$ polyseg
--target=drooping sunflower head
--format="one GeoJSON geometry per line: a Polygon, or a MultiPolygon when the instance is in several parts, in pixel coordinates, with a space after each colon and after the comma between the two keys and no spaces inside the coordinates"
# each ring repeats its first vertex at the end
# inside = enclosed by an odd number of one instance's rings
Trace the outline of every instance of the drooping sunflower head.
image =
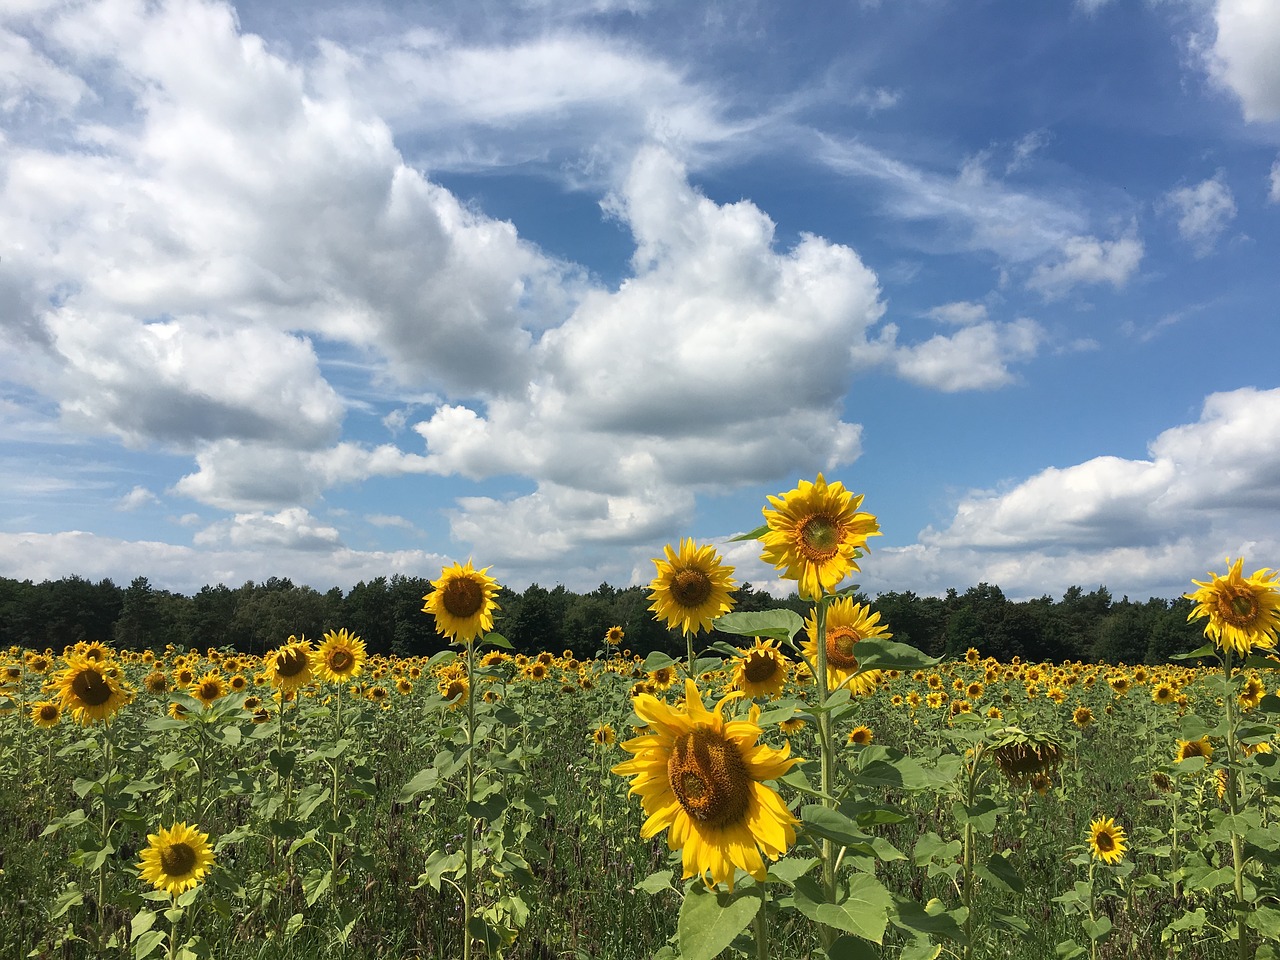
{"type": "Polygon", "coordinates": [[[710,630],[712,620],[731,610],[734,603],[729,593],[737,586],[731,575],[735,568],[722,564],[720,554],[711,545],[697,546],[691,537],[680,541],[678,550],[669,545],[664,547],[665,559],[653,559],[657,572],[651,583],[648,598],[651,602],[649,609],[671,629],[679,628],[686,636],[710,630]]]}
{"type": "Polygon", "coordinates": [[[495,599],[499,589],[498,581],[486,575],[488,568],[474,569],[470,558],[465,565],[456,564],[443,568],[440,577],[432,583],[434,590],[425,596],[423,611],[434,615],[438,632],[458,643],[471,643],[492,630],[495,611],[499,609],[495,599]]]}
{"type": "Polygon", "coordinates": [[[1209,738],[1205,736],[1195,740],[1179,740],[1175,758],[1177,763],[1193,757],[1203,757],[1206,762],[1212,759],[1214,748],[1209,738]]]}
{"type": "Polygon", "coordinates": [[[340,684],[345,683],[361,673],[367,656],[365,645],[362,639],[343,628],[337,631],[325,633],[322,644],[311,656],[311,669],[323,682],[340,684]]]}
{"type": "MultiPolygon", "coordinates": [[[[877,670],[862,671],[856,653],[856,646],[859,641],[873,637],[887,639],[892,636],[880,621],[880,615],[865,605],[856,603],[850,598],[843,598],[828,605],[825,621],[825,652],[828,688],[833,690],[847,684],[854,695],[874,692],[881,680],[881,672],[877,670]]],[[[816,609],[806,621],[807,637],[802,646],[805,655],[816,665],[818,659],[817,614],[816,609]]]]}
{"type": "Polygon", "coordinates": [[[786,683],[791,664],[773,640],[756,638],[755,643],[734,661],[731,682],[733,688],[742,691],[747,698],[767,697],[775,700],[780,696],[786,683]]]}
{"type": "Polygon", "coordinates": [[[1272,648],[1276,646],[1277,632],[1280,627],[1280,589],[1277,584],[1280,574],[1263,567],[1247,578],[1242,575],[1243,557],[1229,565],[1227,574],[1222,576],[1210,571],[1208,582],[1193,581],[1200,589],[1184,596],[1197,603],[1187,619],[1209,618],[1204,633],[1220,648],[1245,658],[1253,647],[1272,648]]]}
{"type": "Polygon", "coordinates": [[[1258,706],[1266,692],[1265,685],[1257,674],[1249,674],[1238,696],[1238,701],[1243,709],[1250,710],[1258,706]]]}
{"type": "Polygon", "coordinates": [[[780,496],[768,498],[773,507],[762,510],[768,529],[760,538],[764,546],[761,559],[782,571],[785,578],[797,581],[799,594],[804,599],[815,600],[832,590],[852,572],[860,569],[856,561],[870,536],[879,535],[879,525],[874,515],[859,510],[863,497],[854,495],[839,482],[828,485],[821,473],[815,482],[801,480],[796,488],[780,496]]]}
{"type": "Polygon", "coordinates": [[[649,725],[642,734],[621,745],[633,758],[613,767],[613,773],[632,777],[630,793],[638,795],[648,816],[640,835],[646,840],[667,829],[670,850],[682,849],[684,877],[700,876],[708,887],[723,882],[733,889],[735,869],[740,868],[761,882],[766,872],[763,857],[778,859],[795,840],[795,818],[765,781],[777,779],[799,761],[789,757],[789,748],[778,750],[756,743],[763,731],[755,721],[759,714],[754,707],[749,719],[726,720],[723,715],[724,704],[741,694],[733,693],[707,711],[694,680],[686,680],[684,702],[672,707],[647,694],[636,697],[633,706],[638,717],[649,725]]]}
{"type": "Polygon", "coordinates": [[[214,864],[215,856],[207,835],[184,823],[179,823],[170,828],[161,828],[158,833],[148,836],[148,846],[142,853],[138,866],[141,879],[152,884],[155,888],[175,897],[200,883],[214,864]]]}
{"type": "Polygon", "coordinates": [[[311,681],[313,677],[312,655],[314,651],[309,640],[291,635],[287,643],[268,654],[264,659],[267,677],[273,689],[291,692],[299,689],[311,681]]]}
{"type": "Polygon", "coordinates": [[[1093,858],[1109,864],[1114,864],[1123,859],[1126,849],[1126,835],[1122,827],[1109,817],[1102,817],[1091,821],[1090,827],[1089,845],[1093,858]]]}
{"type": "Polygon", "coordinates": [[[93,660],[86,656],[72,653],[64,669],[59,672],[52,685],[59,695],[62,709],[70,713],[75,721],[84,726],[99,720],[108,721],[133,699],[133,690],[122,680],[118,669],[114,669],[109,659],[105,661],[93,660]]]}
{"type": "Polygon", "coordinates": [[[167,676],[161,670],[151,670],[144,678],[143,685],[148,692],[152,694],[163,694],[167,692],[169,685],[167,676]]]}

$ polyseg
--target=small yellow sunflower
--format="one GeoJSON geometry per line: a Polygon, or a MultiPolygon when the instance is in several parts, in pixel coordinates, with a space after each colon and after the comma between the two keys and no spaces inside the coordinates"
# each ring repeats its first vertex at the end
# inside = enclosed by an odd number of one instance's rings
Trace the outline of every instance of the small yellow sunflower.
{"type": "Polygon", "coordinates": [[[1197,603],[1187,620],[1209,617],[1204,633],[1221,649],[1234,652],[1244,658],[1253,647],[1272,648],[1276,646],[1277,630],[1280,626],[1280,589],[1276,586],[1279,575],[1268,568],[1259,569],[1247,578],[1242,575],[1243,557],[1231,564],[1225,577],[1211,571],[1207,582],[1193,581],[1200,589],[1184,596],[1197,603]]]}
{"type": "Polygon", "coordinates": [[[648,598],[651,602],[649,609],[671,629],[678,627],[687,635],[710,630],[712,620],[731,610],[733,603],[730,593],[737,586],[731,576],[735,568],[722,564],[720,554],[710,545],[698,547],[690,537],[680,541],[678,552],[670,545],[664,546],[665,560],[653,559],[658,574],[651,582],[648,598]]]}
{"type": "Polygon", "coordinates": [[[1207,762],[1212,759],[1214,748],[1207,736],[1196,740],[1179,740],[1178,747],[1175,757],[1177,763],[1192,757],[1203,757],[1207,762]]]}
{"type": "Polygon", "coordinates": [[[52,688],[57,691],[62,709],[70,713],[75,721],[84,726],[99,720],[108,721],[133,699],[133,689],[121,680],[119,671],[108,659],[96,660],[84,655],[73,653],[64,668],[53,679],[52,688]]]}
{"type": "Polygon", "coordinates": [[[848,737],[849,744],[857,746],[867,746],[873,741],[874,737],[873,731],[868,727],[864,725],[859,725],[849,732],[848,737]]]}
{"type": "Polygon", "coordinates": [[[228,690],[227,683],[219,671],[215,670],[208,670],[190,689],[190,694],[207,708],[211,706],[214,702],[227,694],[228,690]]]}
{"type": "Polygon", "coordinates": [[[34,702],[30,706],[30,720],[37,728],[48,729],[57,726],[61,719],[62,709],[57,701],[51,699],[34,702]]]}
{"type": "Polygon", "coordinates": [[[632,777],[629,793],[638,795],[648,816],[640,832],[646,840],[667,829],[669,849],[682,850],[683,878],[699,876],[709,888],[722,881],[733,889],[735,868],[740,868],[762,883],[767,872],[762,855],[776,861],[795,841],[795,818],[775,791],[764,784],[785,774],[799,759],[789,757],[789,747],[778,750],[756,742],[764,730],[757,724],[758,710],[753,706],[750,719],[724,720],[724,703],[741,694],[731,693],[708,712],[694,680],[686,680],[684,701],[674,708],[647,694],[634,699],[635,713],[649,725],[646,733],[621,744],[634,757],[611,768],[615,774],[632,777]]]}
{"type": "Polygon", "coordinates": [[[796,488],[778,497],[768,496],[773,508],[764,508],[763,513],[769,530],[760,537],[764,547],[761,559],[782,571],[785,578],[797,581],[799,594],[803,599],[818,600],[825,591],[831,591],[852,572],[860,569],[856,561],[869,536],[880,535],[879,526],[875,516],[858,510],[864,496],[855,496],[839,482],[828,485],[821,472],[814,483],[801,480],[796,488]]]}
{"type": "Polygon", "coordinates": [[[268,654],[264,659],[264,665],[268,679],[273,689],[293,692],[308,684],[313,678],[312,656],[313,652],[312,644],[304,636],[301,638],[291,635],[285,644],[268,654]]]}
{"type": "Polygon", "coordinates": [[[1101,817],[1090,822],[1089,846],[1093,857],[1110,865],[1117,863],[1124,858],[1126,837],[1124,830],[1109,817],[1101,817]]]}
{"type": "Polygon", "coordinates": [[[1094,722],[1094,716],[1092,711],[1089,707],[1082,705],[1078,705],[1075,709],[1072,716],[1072,721],[1075,726],[1080,729],[1084,729],[1094,722]]]}
{"type": "Polygon", "coordinates": [[[338,631],[325,633],[323,643],[311,656],[311,669],[323,682],[341,684],[361,674],[366,657],[366,648],[362,639],[343,628],[338,631]]]}
{"type": "MultiPolygon", "coordinates": [[[[881,680],[881,673],[878,669],[859,673],[860,665],[855,654],[857,642],[872,637],[887,639],[892,636],[879,621],[880,615],[864,605],[855,603],[851,598],[843,598],[828,605],[825,619],[827,676],[828,686],[832,691],[846,684],[854,695],[874,692],[881,680]]],[[[817,616],[816,610],[806,621],[808,638],[803,643],[802,650],[816,668],[818,655],[817,616]]]]}
{"type": "Polygon", "coordinates": [[[158,833],[148,835],[149,846],[141,854],[141,860],[138,864],[141,879],[174,897],[198,885],[204,878],[214,863],[215,857],[207,835],[184,823],[178,823],[169,829],[161,828],[158,833]]]}
{"type": "Polygon", "coordinates": [[[1250,710],[1258,706],[1266,692],[1265,686],[1257,674],[1249,674],[1238,697],[1238,702],[1243,709],[1250,710]]]}
{"type": "Polygon", "coordinates": [[[470,643],[493,629],[494,613],[499,607],[495,600],[499,589],[498,581],[486,575],[487,567],[476,571],[469,559],[465,566],[457,564],[443,568],[440,577],[432,583],[434,590],[425,596],[423,611],[435,616],[437,631],[456,642],[470,643]]]}
{"type": "Polygon", "coordinates": [[[773,640],[756,638],[754,645],[743,652],[742,656],[734,660],[731,685],[749,698],[765,697],[776,699],[780,696],[786,683],[791,664],[773,640]]]}
{"type": "Polygon", "coordinates": [[[615,625],[609,628],[605,634],[604,641],[607,646],[619,646],[625,636],[623,628],[615,625]]]}
{"type": "Polygon", "coordinates": [[[593,743],[597,746],[612,746],[616,741],[616,734],[614,729],[611,725],[606,723],[599,726],[594,729],[592,735],[593,743]]]}

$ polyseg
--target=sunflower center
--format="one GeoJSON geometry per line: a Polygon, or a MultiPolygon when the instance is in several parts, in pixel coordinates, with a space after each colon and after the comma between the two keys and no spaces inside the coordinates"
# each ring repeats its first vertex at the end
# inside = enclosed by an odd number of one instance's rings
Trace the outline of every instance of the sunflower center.
{"type": "Polygon", "coordinates": [[[330,670],[336,674],[343,674],[347,672],[354,666],[355,660],[353,655],[350,651],[343,649],[338,649],[331,652],[328,659],[328,663],[330,670]]]}
{"type": "Polygon", "coordinates": [[[861,638],[853,628],[846,626],[837,626],[827,631],[826,650],[828,666],[842,671],[856,671],[859,666],[858,660],[853,655],[854,646],[861,638]]]}
{"type": "Polygon", "coordinates": [[[91,707],[101,706],[111,699],[111,687],[102,675],[95,670],[84,669],[80,671],[74,678],[71,685],[72,689],[80,701],[91,707]]]}
{"type": "Polygon", "coordinates": [[[169,844],[160,853],[161,866],[165,874],[170,877],[181,877],[186,875],[193,869],[197,862],[197,856],[191,846],[183,842],[169,844]]]}
{"type": "Polygon", "coordinates": [[[59,712],[57,707],[51,704],[47,704],[40,707],[40,719],[47,722],[53,721],[59,719],[59,712]]]}
{"type": "Polygon", "coordinates": [[[1231,626],[1239,628],[1250,627],[1256,620],[1259,609],[1258,601],[1254,592],[1245,587],[1230,587],[1219,595],[1218,610],[1220,617],[1231,626]]]}
{"type": "Polygon", "coordinates": [[[295,649],[290,649],[280,653],[277,657],[276,664],[276,672],[280,677],[289,678],[297,676],[303,673],[308,664],[307,658],[303,652],[295,649]]]}
{"type": "Polygon", "coordinates": [[[1100,852],[1105,853],[1112,852],[1115,848],[1115,843],[1113,838],[1108,831],[1100,831],[1095,840],[1095,844],[1100,852]]]}
{"type": "Polygon", "coordinates": [[[797,539],[800,550],[809,562],[821,562],[834,557],[838,552],[840,540],[840,527],[829,515],[815,514],[806,518],[799,526],[797,539]]]}
{"type": "Polygon", "coordinates": [[[700,726],[677,740],[668,763],[668,776],[672,789],[683,808],[695,819],[710,826],[718,827],[743,821],[748,806],[750,777],[736,746],[718,733],[700,726]]]}
{"type": "Polygon", "coordinates": [[[698,608],[710,597],[713,587],[712,581],[705,571],[697,569],[686,568],[677,572],[671,581],[670,590],[673,597],[680,606],[687,608],[698,608]]]}
{"type": "Polygon", "coordinates": [[[484,601],[484,590],[482,584],[473,579],[463,577],[450,580],[443,589],[442,604],[445,610],[453,617],[463,619],[471,618],[482,609],[484,601]]]}
{"type": "Polygon", "coordinates": [[[766,654],[750,653],[746,659],[742,674],[749,683],[761,683],[773,679],[777,673],[778,667],[774,658],[766,654]]]}

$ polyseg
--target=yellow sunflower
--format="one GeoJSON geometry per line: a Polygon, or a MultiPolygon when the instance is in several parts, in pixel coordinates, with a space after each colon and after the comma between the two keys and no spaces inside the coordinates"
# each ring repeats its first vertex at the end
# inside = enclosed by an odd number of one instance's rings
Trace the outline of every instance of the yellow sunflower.
{"type": "Polygon", "coordinates": [[[1094,716],[1092,711],[1089,707],[1082,705],[1078,705],[1073,712],[1072,721],[1075,726],[1080,729],[1084,729],[1094,722],[1094,716]]]}
{"type": "Polygon", "coordinates": [[[120,679],[120,673],[109,660],[95,660],[83,655],[73,653],[67,662],[67,666],[55,676],[51,688],[57,691],[62,709],[70,713],[75,721],[83,726],[98,720],[109,721],[119,710],[132,701],[134,690],[120,679]]]}
{"type": "Polygon", "coordinates": [[[607,631],[604,638],[606,645],[611,646],[619,646],[625,636],[624,629],[620,626],[612,626],[607,631]]]}
{"type": "Polygon", "coordinates": [[[1109,864],[1117,863],[1124,858],[1126,837],[1124,830],[1109,817],[1102,817],[1091,821],[1090,828],[1089,844],[1093,858],[1109,864]]]}
{"type": "Polygon", "coordinates": [[[756,638],[755,644],[735,660],[732,675],[732,686],[749,698],[765,697],[776,699],[782,694],[791,664],[773,640],[756,638]]]}
{"type": "Polygon", "coordinates": [[[873,741],[874,737],[873,731],[868,727],[864,725],[860,725],[851,730],[848,735],[848,740],[849,744],[857,746],[867,746],[873,741]]]}
{"type": "Polygon", "coordinates": [[[680,541],[678,552],[670,545],[664,546],[665,560],[653,559],[658,573],[650,585],[650,609],[670,628],[678,627],[687,635],[710,630],[712,620],[731,610],[733,603],[730,593],[737,586],[731,576],[735,568],[722,564],[720,556],[712,545],[697,546],[691,537],[680,541]]]}
{"type": "Polygon", "coordinates": [[[207,708],[211,706],[214,702],[227,694],[228,690],[227,683],[219,671],[215,670],[210,670],[197,680],[190,689],[190,694],[207,708]]]}
{"type": "Polygon", "coordinates": [[[434,590],[425,596],[423,611],[434,615],[438,632],[457,642],[470,643],[492,630],[494,620],[493,613],[500,608],[495,601],[499,588],[497,581],[486,575],[487,567],[476,571],[469,559],[465,566],[456,564],[442,569],[441,576],[432,583],[434,590]]]}
{"type": "Polygon", "coordinates": [[[698,875],[709,888],[722,881],[733,889],[735,868],[740,868],[762,883],[767,871],[761,854],[776,861],[795,841],[795,819],[776,792],[763,783],[781,776],[800,760],[789,757],[789,746],[779,750],[756,742],[763,732],[755,721],[759,712],[753,707],[750,719],[724,720],[724,704],[740,694],[730,694],[708,712],[695,682],[686,679],[684,702],[672,707],[647,694],[634,699],[634,712],[650,725],[645,734],[621,744],[634,757],[611,768],[615,774],[632,777],[630,793],[638,795],[648,816],[640,832],[646,840],[667,829],[669,849],[683,851],[683,878],[698,875]]]}
{"type": "Polygon", "coordinates": [[[1243,558],[1237,558],[1224,577],[1210,571],[1208,582],[1193,581],[1200,589],[1184,596],[1196,603],[1188,619],[1210,618],[1204,632],[1220,649],[1232,651],[1245,658],[1253,647],[1274,648],[1280,626],[1280,591],[1277,587],[1278,574],[1267,568],[1258,569],[1248,579],[1242,575],[1243,558]]]}
{"type": "Polygon", "coordinates": [[[1243,709],[1248,710],[1258,706],[1266,692],[1265,686],[1257,674],[1249,674],[1244,685],[1238,696],[1238,701],[1243,709]]]}
{"type": "Polygon", "coordinates": [[[1196,740],[1179,740],[1178,747],[1175,757],[1176,763],[1194,757],[1203,757],[1207,762],[1211,760],[1214,752],[1214,748],[1207,736],[1196,740]]]}
{"type": "MultiPolygon", "coordinates": [[[[879,621],[879,613],[874,613],[865,605],[856,603],[850,598],[844,598],[829,604],[825,618],[827,675],[828,686],[831,691],[847,684],[854,695],[873,692],[881,682],[880,670],[872,670],[859,673],[859,663],[855,655],[857,641],[873,637],[887,639],[892,636],[879,621]]],[[[806,621],[807,637],[802,646],[804,653],[816,667],[818,654],[817,637],[817,615],[816,610],[806,621]]]]}
{"type": "Polygon", "coordinates": [[[311,657],[313,652],[312,644],[304,636],[300,639],[292,634],[285,644],[268,654],[263,660],[269,682],[274,689],[293,692],[308,684],[313,679],[313,670],[311,657]]]}
{"type": "Polygon", "coordinates": [[[832,590],[852,572],[860,569],[856,561],[868,538],[880,533],[875,515],[857,510],[864,496],[855,496],[839,482],[828,485],[821,473],[815,483],[800,480],[798,487],[780,496],[768,498],[773,507],[762,510],[769,530],[760,537],[764,547],[761,559],[782,571],[785,578],[797,581],[799,594],[804,599],[817,600],[826,591],[832,590]]]}
{"type": "Polygon", "coordinates": [[[1152,687],[1151,694],[1152,701],[1161,705],[1168,705],[1176,702],[1176,692],[1172,685],[1166,681],[1162,681],[1157,683],[1152,687]]]}
{"type": "Polygon", "coordinates": [[[61,721],[62,708],[57,701],[51,699],[34,702],[30,707],[30,720],[37,728],[49,729],[57,725],[61,721]]]}
{"type": "Polygon", "coordinates": [[[594,729],[592,735],[593,743],[597,746],[612,746],[616,741],[616,734],[614,729],[611,725],[606,723],[599,726],[594,729]]]}
{"type": "Polygon", "coordinates": [[[311,670],[324,682],[341,684],[360,674],[366,659],[366,649],[362,639],[343,628],[338,631],[325,633],[323,643],[311,656],[311,670]]]}
{"type": "Polygon", "coordinates": [[[177,823],[170,829],[161,828],[157,834],[148,835],[149,846],[141,853],[141,860],[138,864],[141,879],[152,884],[155,888],[175,897],[200,883],[214,863],[214,854],[207,835],[184,823],[177,823]]]}

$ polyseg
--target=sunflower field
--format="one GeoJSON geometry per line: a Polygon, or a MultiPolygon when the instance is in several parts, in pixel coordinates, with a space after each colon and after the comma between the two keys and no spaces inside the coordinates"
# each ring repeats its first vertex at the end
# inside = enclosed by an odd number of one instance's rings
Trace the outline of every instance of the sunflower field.
{"type": "Polygon", "coordinates": [[[470,563],[442,569],[422,610],[453,647],[430,658],[368,656],[361,638],[339,628],[317,638],[289,636],[261,658],[230,649],[123,651],[89,640],[57,652],[10,648],[0,656],[0,746],[7,775],[0,783],[0,950],[5,958],[246,958],[790,958],[1273,958],[1280,956],[1280,697],[1276,696],[1277,575],[1233,562],[1189,591],[1207,642],[1172,665],[998,662],[971,648],[963,659],[942,663],[892,639],[892,626],[846,585],[879,527],[855,494],[821,476],[769,501],[762,527],[746,535],[813,606],[807,619],[791,611],[732,612],[733,571],[712,548],[687,540],[667,547],[650,588],[651,612],[685,639],[685,657],[630,655],[624,625],[608,630],[591,660],[556,651],[515,651],[502,635],[497,581],[470,563]],[[711,626],[741,643],[699,643],[711,626]]]}

